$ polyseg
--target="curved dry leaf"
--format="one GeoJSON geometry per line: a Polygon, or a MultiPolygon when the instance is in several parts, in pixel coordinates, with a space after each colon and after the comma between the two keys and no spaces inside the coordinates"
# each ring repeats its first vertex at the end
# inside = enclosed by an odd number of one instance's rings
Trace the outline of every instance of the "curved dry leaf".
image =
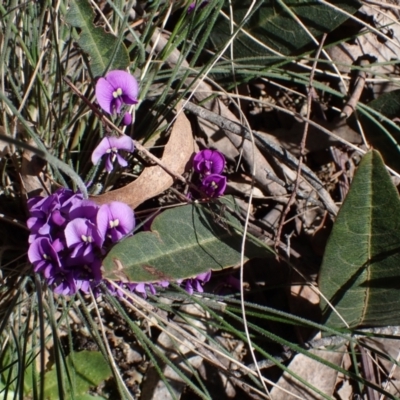
{"type": "MultiPolygon", "coordinates": [[[[104,204],[113,201],[119,201],[127,204],[134,209],[145,201],[156,196],[172,186],[174,181],[172,176],[159,166],[155,166],[147,167],[141,174],[138,179],[122,188],[117,189],[91,198],[98,204],[104,204]]],[[[181,104],[178,107],[178,115],[172,128],[169,140],[165,147],[161,160],[163,164],[176,174],[182,174],[194,151],[192,132],[190,123],[183,111],[181,104]]]]}
{"type": "MultiPolygon", "coordinates": [[[[23,152],[20,173],[21,182],[23,191],[27,196],[29,198],[36,196],[45,196],[51,191],[50,188],[51,184],[45,173],[46,161],[31,150],[25,149],[23,152]]],[[[32,138],[26,143],[33,147],[38,147],[32,138]]]]}

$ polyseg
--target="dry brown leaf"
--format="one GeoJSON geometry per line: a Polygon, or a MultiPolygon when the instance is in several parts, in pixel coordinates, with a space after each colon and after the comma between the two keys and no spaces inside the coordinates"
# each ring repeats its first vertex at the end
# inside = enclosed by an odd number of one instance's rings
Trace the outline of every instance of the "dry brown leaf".
{"type": "MultiPolygon", "coordinates": [[[[51,185],[44,172],[46,166],[46,162],[36,154],[28,149],[23,151],[22,159],[20,177],[21,175],[22,186],[23,190],[29,198],[42,195],[46,196],[50,191],[50,187],[51,185]]],[[[30,139],[27,144],[34,147],[37,147],[33,139],[30,139]]]]}
{"type": "MultiPolygon", "coordinates": [[[[334,391],[338,373],[332,368],[302,354],[297,354],[288,367],[293,374],[302,378],[311,385],[312,385],[328,396],[332,396],[334,391]]],[[[304,399],[322,399],[323,397],[304,385],[288,373],[286,371],[279,380],[271,392],[271,397],[275,400],[289,400],[298,398],[297,396],[304,399]],[[288,395],[289,391],[293,396],[288,395]],[[280,390],[280,388],[284,389],[287,391],[280,390]]],[[[310,352],[327,361],[333,364],[340,366],[342,362],[345,347],[344,346],[336,351],[310,350],[310,352]]]]}
{"type": "MultiPolygon", "coordinates": [[[[119,201],[127,204],[134,209],[145,201],[156,196],[172,186],[174,181],[172,177],[159,166],[147,167],[135,181],[123,187],[92,198],[97,204],[104,204],[113,201],[119,201]]],[[[176,174],[182,174],[194,151],[192,132],[190,123],[183,111],[181,105],[179,105],[177,118],[172,128],[169,140],[165,147],[161,160],[163,164],[176,174]]]]}

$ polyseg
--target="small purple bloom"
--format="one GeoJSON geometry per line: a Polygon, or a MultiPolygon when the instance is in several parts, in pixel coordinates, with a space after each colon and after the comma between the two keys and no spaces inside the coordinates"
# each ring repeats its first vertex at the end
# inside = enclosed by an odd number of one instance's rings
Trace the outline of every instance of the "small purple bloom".
{"type": "Polygon", "coordinates": [[[27,225],[33,235],[31,235],[30,242],[36,237],[35,234],[39,236],[46,236],[50,234],[51,226],[53,222],[51,217],[54,211],[58,210],[60,206],[57,195],[54,194],[45,198],[39,198],[39,201],[35,201],[31,198],[29,202],[28,200],[28,205],[30,212],[31,217],[27,221],[27,225]]]}
{"type": "Polygon", "coordinates": [[[111,202],[111,203],[102,205],[97,214],[97,227],[101,236],[105,238],[109,237],[113,243],[117,242],[128,234],[133,231],[135,224],[134,214],[132,209],[127,204],[120,202],[111,202]]]}
{"type": "Polygon", "coordinates": [[[201,151],[196,154],[193,160],[193,164],[195,171],[203,175],[217,174],[221,174],[224,169],[225,165],[225,158],[221,152],[214,150],[206,149],[201,151]]]}
{"type": "Polygon", "coordinates": [[[226,181],[226,177],[221,175],[216,174],[212,174],[207,176],[202,180],[202,184],[200,188],[200,189],[208,195],[206,196],[213,197],[218,197],[222,195],[223,195],[224,191],[225,191],[227,182],[226,181]]]}
{"type": "MultiPolygon", "coordinates": [[[[209,271],[198,275],[194,278],[184,279],[183,283],[185,286],[185,290],[191,295],[192,295],[194,291],[201,293],[203,292],[203,285],[210,280],[211,276],[211,271],[209,271]]],[[[180,283],[179,280],[178,283],[180,283]]]]}
{"type": "Polygon", "coordinates": [[[83,218],[76,218],[67,224],[65,231],[66,244],[72,251],[70,255],[71,259],[77,259],[81,262],[90,262],[94,261],[94,251],[96,247],[101,248],[104,238],[102,238],[95,225],[88,220],[83,218]]]}
{"type": "Polygon", "coordinates": [[[28,252],[28,257],[31,263],[33,264],[35,272],[42,272],[47,279],[52,273],[55,269],[60,268],[60,261],[58,255],[56,251],[51,244],[49,238],[41,237],[34,240],[29,247],[28,252]]]}
{"type": "Polygon", "coordinates": [[[62,273],[54,274],[48,279],[48,284],[52,286],[54,293],[65,295],[71,295],[75,294],[77,290],[74,278],[72,272],[68,273],[62,273]]]}
{"type": "Polygon", "coordinates": [[[115,70],[107,73],[105,77],[101,78],[97,81],[95,90],[97,101],[102,109],[109,114],[120,113],[122,104],[129,104],[127,105],[137,104],[137,98],[139,89],[137,81],[132,75],[125,71],[119,70],[115,70]]]}
{"type": "Polygon", "coordinates": [[[116,158],[121,167],[127,166],[127,161],[119,154],[118,150],[124,150],[130,152],[134,152],[134,145],[133,140],[129,137],[124,135],[120,137],[104,137],[99,144],[95,149],[92,154],[92,160],[93,164],[97,164],[102,157],[106,154],[106,168],[107,172],[111,172],[113,168],[113,164],[116,158]]]}

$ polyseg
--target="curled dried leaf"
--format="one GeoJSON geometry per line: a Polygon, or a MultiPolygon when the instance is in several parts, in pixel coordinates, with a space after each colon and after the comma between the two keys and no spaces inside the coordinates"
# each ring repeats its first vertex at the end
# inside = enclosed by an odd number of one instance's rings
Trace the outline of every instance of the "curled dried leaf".
{"type": "MultiPolygon", "coordinates": [[[[151,198],[156,196],[172,186],[174,178],[158,165],[147,167],[135,181],[123,187],[92,198],[96,203],[101,204],[107,203],[113,201],[118,201],[123,202],[134,208],[151,198]]],[[[178,115],[172,128],[169,140],[165,147],[161,162],[176,174],[182,174],[193,153],[194,149],[191,126],[189,120],[183,112],[180,104],[178,110],[178,115]]]]}

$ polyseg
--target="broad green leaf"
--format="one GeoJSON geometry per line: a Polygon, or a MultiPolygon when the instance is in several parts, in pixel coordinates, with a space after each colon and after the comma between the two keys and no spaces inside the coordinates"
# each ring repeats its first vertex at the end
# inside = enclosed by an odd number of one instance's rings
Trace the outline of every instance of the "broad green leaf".
{"type": "Polygon", "coordinates": [[[66,22],[75,27],[82,29],[78,43],[81,48],[91,56],[90,64],[92,72],[95,77],[103,75],[107,69],[113,70],[118,69],[126,69],[129,65],[129,56],[127,50],[122,42],[118,38],[111,34],[106,32],[102,27],[95,27],[93,21],[95,14],[88,0],[71,0],[70,7],[66,15],[66,22]]]}
{"type": "MultiPolygon", "coordinates": [[[[319,286],[322,293],[327,298],[350,327],[396,325],[400,324],[400,203],[397,191],[392,182],[378,151],[371,151],[364,156],[356,173],[349,192],[341,208],[326,247],[319,278],[319,286]]],[[[346,326],[326,303],[322,300],[323,316],[327,325],[335,327],[346,326]]]]}
{"type": "MultiPolygon", "coordinates": [[[[151,227],[151,232],[141,232],[125,240],[113,247],[103,262],[106,277],[137,282],[147,282],[163,280],[174,280],[187,278],[211,270],[220,270],[238,264],[240,260],[240,250],[243,235],[239,232],[240,222],[215,203],[211,203],[207,205],[188,205],[164,211],[155,219],[151,227]]],[[[254,240],[248,240],[246,244],[246,257],[266,257],[271,254],[265,245],[260,244],[254,240]]]]}
{"type": "MultiPolygon", "coordinates": [[[[107,379],[111,376],[111,371],[107,363],[100,352],[92,351],[82,351],[80,352],[74,352],[67,356],[66,363],[68,370],[68,375],[65,371],[62,375],[65,377],[64,388],[69,392],[70,385],[73,385],[74,393],[76,396],[85,394],[91,387],[96,387],[103,381],[107,379]],[[71,378],[71,383],[69,383],[67,375],[71,378]]],[[[58,387],[59,387],[59,383],[57,379],[57,372],[54,368],[45,374],[45,397],[49,399],[55,399],[59,398],[58,387]]]]}
{"type": "MultiPolygon", "coordinates": [[[[273,54],[268,48],[285,55],[297,55],[304,51],[308,45],[312,44],[313,40],[294,18],[288,10],[295,14],[313,35],[317,38],[323,34],[331,31],[344,22],[348,17],[343,13],[321,3],[317,0],[264,0],[256,3],[256,11],[244,26],[243,31],[238,33],[233,44],[234,58],[261,56],[269,56],[273,54]]],[[[214,28],[210,39],[216,48],[222,48],[231,36],[230,20],[220,17],[214,28]]],[[[251,4],[252,0],[232,0],[233,19],[237,25],[241,23],[251,4]]],[[[331,4],[351,14],[355,13],[361,5],[357,0],[330,0],[331,4]]],[[[223,9],[226,15],[230,15],[228,2],[223,9]]]]}
{"type": "MultiPolygon", "coordinates": [[[[385,121],[375,115],[369,116],[364,112],[359,114],[362,122],[363,130],[369,144],[379,151],[380,151],[386,164],[398,172],[400,172],[400,129],[392,124],[385,121]]],[[[396,90],[384,94],[375,100],[368,103],[368,107],[372,108],[391,120],[400,117],[400,90],[396,90]]]]}

